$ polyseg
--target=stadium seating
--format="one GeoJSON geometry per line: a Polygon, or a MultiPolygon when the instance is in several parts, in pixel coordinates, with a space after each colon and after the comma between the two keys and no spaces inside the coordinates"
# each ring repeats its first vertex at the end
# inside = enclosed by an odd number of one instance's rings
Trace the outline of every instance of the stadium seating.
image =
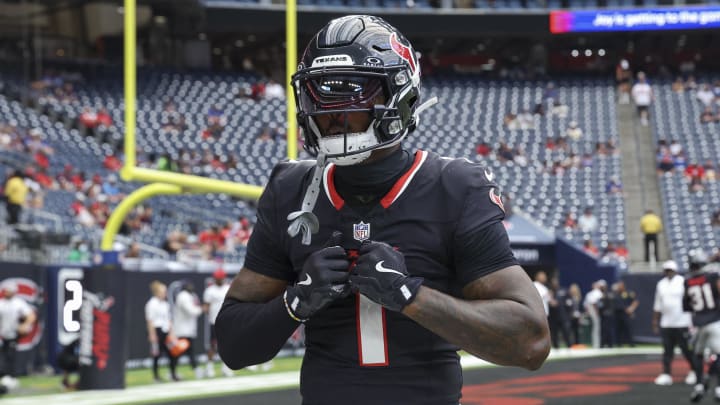
{"type": "MultiPolygon", "coordinates": [[[[423,94],[439,96],[440,103],[425,113],[420,130],[410,136],[406,142],[410,148],[425,148],[446,155],[479,160],[474,149],[482,140],[495,147],[502,141],[513,147],[523,146],[528,162],[527,166],[501,161],[492,153],[484,163],[495,170],[504,192],[512,196],[512,204],[526,212],[540,224],[579,244],[590,237],[600,248],[610,242],[624,242],[625,232],[622,196],[604,193],[608,178],[620,175],[620,159],[617,154],[595,155],[595,144],[617,139],[613,83],[608,80],[569,78],[556,80],[557,98],[569,107],[567,116],[534,116],[534,129],[509,130],[503,123],[503,115],[531,109],[542,100],[546,82],[534,81],[485,80],[473,75],[447,75],[425,78],[423,94]],[[584,131],[583,137],[570,143],[572,153],[592,155],[593,167],[569,169],[561,175],[550,174],[543,166],[545,161],[559,161],[568,158],[568,152],[545,149],[545,141],[563,135],[569,122],[575,120],[584,131]],[[600,223],[598,231],[588,234],[562,228],[566,212],[579,214],[591,205],[600,223]]],[[[167,153],[175,159],[186,150],[205,150],[224,156],[231,154],[237,157],[237,166],[224,171],[193,168],[193,173],[236,182],[264,185],[274,164],[284,157],[286,140],[262,141],[256,138],[265,127],[282,128],[285,118],[285,101],[281,99],[253,99],[235,96],[243,89],[261,79],[253,75],[182,73],[144,69],[139,75],[138,89],[137,140],[140,164],[147,164],[147,155],[167,153]],[[208,108],[213,105],[223,109],[227,124],[220,138],[213,142],[198,135],[206,123],[208,108]],[[161,132],[163,109],[166,101],[172,101],[186,118],[187,130],[181,133],[161,132]]],[[[27,128],[40,128],[56,151],[49,171],[56,176],[68,162],[89,174],[109,175],[102,165],[102,158],[113,152],[124,131],[122,112],[123,104],[118,71],[110,70],[76,87],[76,101],[65,103],[36,94],[36,111],[0,95],[0,121],[15,121],[27,128]],[[114,122],[113,127],[97,130],[105,136],[86,136],[76,120],[85,107],[109,109],[114,122]]],[[[224,195],[187,195],[180,197],[157,197],[148,201],[154,212],[151,232],[138,232],[134,239],[149,245],[160,246],[169,231],[176,229],[197,233],[197,228],[234,220],[240,215],[254,217],[251,206],[224,195]]],[[[71,192],[57,190],[47,193],[45,210],[63,217],[66,230],[77,234],[88,231],[74,222],[68,208],[74,197],[71,192]]],[[[122,184],[123,192],[128,193],[137,188],[139,184],[122,184]]],[[[225,259],[239,260],[244,252],[240,249],[225,259]]]]}
{"type": "MultiPolygon", "coordinates": [[[[711,226],[711,216],[720,206],[720,184],[716,181],[704,182],[704,191],[690,191],[688,180],[681,172],[677,173],[666,173],[659,177],[659,186],[664,204],[663,215],[667,236],[669,236],[673,259],[681,263],[687,263],[687,252],[693,248],[704,248],[708,253],[717,248],[717,243],[720,239],[720,228],[711,226]]],[[[702,164],[709,160],[717,167],[719,162],[720,148],[717,139],[720,128],[718,123],[701,124],[699,119],[704,107],[695,97],[696,92],[688,90],[682,93],[672,92],[670,81],[661,81],[653,85],[655,100],[652,110],[652,121],[654,142],[664,139],[668,142],[675,138],[682,146],[688,162],[702,164]]],[[[713,77],[699,77],[698,83],[715,81],[713,77]]]]}

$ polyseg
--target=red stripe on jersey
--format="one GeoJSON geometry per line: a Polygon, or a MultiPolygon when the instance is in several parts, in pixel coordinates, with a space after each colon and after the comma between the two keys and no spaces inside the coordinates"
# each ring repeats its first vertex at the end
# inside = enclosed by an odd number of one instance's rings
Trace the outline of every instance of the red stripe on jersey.
{"type": "Polygon", "coordinates": [[[410,169],[395,183],[391,189],[380,201],[381,205],[386,209],[396,200],[412,179],[424,161],[427,155],[427,152],[421,151],[417,151],[415,155],[415,159],[410,169]]]}
{"type": "Polygon", "coordinates": [[[326,173],[325,183],[328,191],[328,196],[331,202],[335,209],[339,211],[344,205],[344,200],[338,193],[334,185],[334,174],[336,167],[333,163],[328,169],[326,173]]]}

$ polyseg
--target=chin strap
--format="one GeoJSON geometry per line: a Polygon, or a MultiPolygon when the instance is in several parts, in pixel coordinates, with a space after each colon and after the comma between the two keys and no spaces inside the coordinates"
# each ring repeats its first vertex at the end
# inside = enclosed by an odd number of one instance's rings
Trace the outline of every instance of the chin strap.
{"type": "Polygon", "coordinates": [[[319,221],[316,215],[312,212],[316,203],[320,190],[320,185],[326,161],[326,156],[323,152],[317,155],[317,161],[311,182],[306,191],[302,203],[301,210],[290,213],[287,218],[291,222],[287,230],[288,233],[292,238],[302,232],[302,238],[301,243],[305,245],[310,245],[312,234],[316,233],[319,229],[319,221]]]}
{"type": "Polygon", "coordinates": [[[432,97],[417,107],[415,114],[419,116],[423,111],[431,107],[439,101],[436,95],[432,97]]]}

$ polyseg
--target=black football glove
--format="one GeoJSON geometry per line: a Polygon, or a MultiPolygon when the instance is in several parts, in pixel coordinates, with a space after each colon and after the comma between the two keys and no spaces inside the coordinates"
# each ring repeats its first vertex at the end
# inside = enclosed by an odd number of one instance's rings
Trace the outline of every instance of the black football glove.
{"type": "Polygon", "coordinates": [[[338,298],[349,295],[351,290],[348,284],[349,273],[348,268],[350,264],[345,251],[339,244],[342,237],[341,232],[334,232],[324,248],[313,253],[307,258],[299,275],[298,280],[292,287],[287,288],[284,297],[286,308],[293,319],[303,322],[338,298]]]}
{"type": "Polygon", "coordinates": [[[373,241],[364,241],[359,250],[359,256],[351,272],[350,279],[350,284],[354,290],[359,292],[371,300],[390,310],[399,312],[414,299],[423,281],[421,277],[410,277],[407,271],[403,255],[386,243],[373,241]]]}

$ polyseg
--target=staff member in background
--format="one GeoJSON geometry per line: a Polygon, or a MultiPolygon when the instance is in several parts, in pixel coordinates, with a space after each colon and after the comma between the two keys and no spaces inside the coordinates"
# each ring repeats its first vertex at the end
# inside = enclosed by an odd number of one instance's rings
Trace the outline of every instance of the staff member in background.
{"type": "Polygon", "coordinates": [[[601,279],[593,283],[593,289],[586,294],[583,304],[592,322],[591,339],[593,348],[600,348],[601,340],[601,320],[599,310],[599,304],[604,295],[604,292],[607,287],[607,281],[601,279]]]}
{"type": "Polygon", "coordinates": [[[162,381],[158,372],[158,363],[160,356],[164,353],[169,359],[171,378],[175,381],[179,381],[176,370],[177,359],[171,355],[166,343],[168,337],[171,333],[170,307],[167,301],[167,286],[161,282],[156,280],[150,284],[150,289],[153,295],[145,305],[145,316],[148,332],[148,338],[150,343],[153,360],[153,374],[156,382],[162,381]]]}
{"type": "Polygon", "coordinates": [[[640,219],[640,224],[641,230],[644,235],[645,257],[645,262],[650,262],[650,243],[653,243],[654,257],[657,263],[659,260],[658,235],[662,230],[663,228],[661,219],[649,208],[640,219]]]}
{"type": "Polygon", "coordinates": [[[631,347],[634,347],[632,327],[632,319],[639,304],[635,291],[628,291],[623,281],[618,281],[613,286],[614,293],[615,331],[616,343],[620,348],[626,343],[631,347]]]}
{"type": "Polygon", "coordinates": [[[0,372],[2,379],[0,379],[0,384],[10,389],[18,387],[19,383],[16,378],[15,361],[18,340],[21,336],[30,332],[36,319],[36,315],[31,306],[24,300],[17,296],[17,285],[14,283],[9,283],[5,286],[0,304],[0,337],[3,343],[2,348],[2,360],[3,368],[0,372]]]}
{"type": "MultiPolygon", "coordinates": [[[[203,294],[203,311],[207,313],[208,320],[210,325],[210,343],[207,352],[208,361],[206,367],[206,373],[208,377],[214,377],[215,373],[213,362],[217,349],[217,341],[215,329],[215,321],[219,312],[226,295],[229,288],[229,284],[226,280],[226,273],[221,267],[213,273],[213,284],[207,286],[203,294]]],[[[233,372],[223,361],[222,366],[222,373],[227,377],[233,376],[233,372]]]]}
{"type": "Polygon", "coordinates": [[[196,378],[203,378],[204,374],[202,369],[198,367],[197,361],[195,357],[194,346],[194,342],[197,336],[198,323],[198,319],[202,313],[202,307],[199,299],[194,290],[194,286],[191,282],[187,281],[183,285],[175,300],[173,311],[173,330],[178,339],[186,339],[189,344],[188,349],[182,354],[187,354],[189,358],[191,366],[194,371],[196,378]]]}
{"type": "Polygon", "coordinates": [[[692,325],[691,314],[683,310],[684,278],[678,274],[678,267],[675,261],[669,260],[662,264],[664,276],[656,285],[653,309],[653,331],[661,335],[664,350],[662,359],[663,371],[654,381],[656,385],[672,385],[671,366],[675,347],[679,346],[690,367],[690,371],[685,379],[685,383],[691,385],[695,384],[697,379],[694,370],[694,360],[693,355],[689,348],[689,329],[692,325]]]}
{"type": "Polygon", "coordinates": [[[25,205],[25,203],[29,189],[25,183],[23,177],[23,173],[19,170],[15,170],[8,179],[4,188],[4,194],[6,201],[7,220],[6,221],[8,225],[18,224],[22,209],[25,205]]]}

